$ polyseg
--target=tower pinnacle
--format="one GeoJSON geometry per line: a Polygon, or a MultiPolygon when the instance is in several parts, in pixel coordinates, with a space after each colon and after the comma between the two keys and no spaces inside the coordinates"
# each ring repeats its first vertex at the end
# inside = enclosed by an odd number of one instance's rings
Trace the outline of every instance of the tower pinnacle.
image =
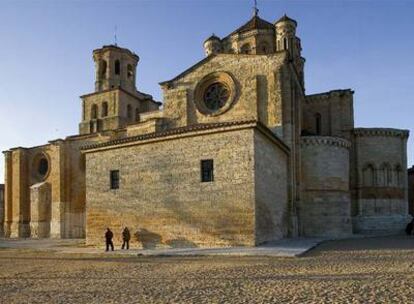
{"type": "Polygon", "coordinates": [[[114,45],[117,46],[117,25],[115,25],[114,30],[114,45]]]}

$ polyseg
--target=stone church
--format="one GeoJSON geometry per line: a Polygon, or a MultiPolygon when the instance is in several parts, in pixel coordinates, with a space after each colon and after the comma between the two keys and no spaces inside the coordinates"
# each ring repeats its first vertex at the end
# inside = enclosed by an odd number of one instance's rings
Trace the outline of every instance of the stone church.
{"type": "Polygon", "coordinates": [[[81,96],[82,116],[77,135],[50,141],[45,145],[28,148],[16,147],[5,152],[5,181],[4,230],[7,237],[60,238],[86,238],[87,244],[101,244],[105,227],[111,227],[119,239],[121,228],[127,225],[138,241],[152,243],[157,246],[252,246],[286,237],[305,236],[345,237],[355,234],[380,234],[401,232],[409,220],[407,190],[407,130],[384,128],[358,128],[354,127],[353,90],[341,89],[309,95],[305,93],[304,70],[301,41],[296,34],[297,22],[285,15],[273,23],[261,19],[256,12],[249,21],[225,37],[210,36],[204,43],[205,58],[172,79],[160,83],[163,93],[163,104],[136,89],[136,72],[139,56],[127,49],[114,45],[107,45],[93,51],[96,72],[95,91],[81,96]]]}

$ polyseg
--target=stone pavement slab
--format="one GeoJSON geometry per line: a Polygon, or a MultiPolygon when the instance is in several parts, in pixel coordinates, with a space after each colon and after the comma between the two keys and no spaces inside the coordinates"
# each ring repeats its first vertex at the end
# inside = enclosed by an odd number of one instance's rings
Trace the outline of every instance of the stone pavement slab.
{"type": "Polygon", "coordinates": [[[125,250],[117,249],[112,252],[105,252],[103,248],[89,247],[85,246],[85,241],[77,239],[41,239],[37,240],[29,239],[0,239],[0,248],[26,249],[37,250],[44,250],[64,253],[89,254],[101,254],[135,256],[212,256],[216,255],[225,256],[263,256],[292,257],[299,256],[303,254],[316,246],[326,239],[319,238],[293,238],[291,239],[284,239],[255,247],[238,247],[204,248],[177,248],[135,249],[125,250]]]}

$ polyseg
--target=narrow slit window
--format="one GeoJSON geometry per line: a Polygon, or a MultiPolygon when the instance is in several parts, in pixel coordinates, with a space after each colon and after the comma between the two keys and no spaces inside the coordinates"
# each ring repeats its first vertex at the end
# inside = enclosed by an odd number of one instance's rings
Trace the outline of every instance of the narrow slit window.
{"type": "Polygon", "coordinates": [[[101,78],[106,78],[106,76],[107,64],[105,60],[101,60],[100,63],[100,72],[99,70],[101,78]]]}
{"type": "Polygon", "coordinates": [[[111,170],[110,173],[110,185],[111,189],[119,189],[119,170],[111,170]]]}
{"type": "Polygon", "coordinates": [[[117,60],[115,62],[115,73],[116,75],[120,75],[121,65],[120,67],[120,62],[121,61],[117,60]]]}
{"type": "Polygon", "coordinates": [[[127,117],[130,121],[132,118],[132,107],[131,105],[127,105],[127,117]]]}
{"type": "Polygon", "coordinates": [[[212,159],[208,159],[210,160],[201,160],[201,182],[213,182],[214,180],[214,164],[212,159]]]}
{"type": "Polygon", "coordinates": [[[134,74],[133,72],[133,68],[131,64],[128,64],[127,69],[127,76],[130,80],[132,78],[134,74]]]}
{"type": "Polygon", "coordinates": [[[315,121],[316,127],[315,125],[316,133],[317,135],[321,135],[322,132],[321,127],[321,114],[317,113],[315,116],[315,121]]]}
{"type": "Polygon", "coordinates": [[[109,103],[105,102],[102,104],[101,117],[105,117],[108,116],[108,104],[109,103]]]}

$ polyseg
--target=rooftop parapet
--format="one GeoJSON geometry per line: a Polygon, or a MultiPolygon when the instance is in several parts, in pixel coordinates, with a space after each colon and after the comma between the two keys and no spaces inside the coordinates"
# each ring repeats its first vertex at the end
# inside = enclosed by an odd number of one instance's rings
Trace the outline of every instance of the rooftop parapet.
{"type": "Polygon", "coordinates": [[[348,149],[351,147],[351,143],[347,140],[341,138],[328,136],[307,136],[301,138],[301,144],[304,145],[316,145],[335,146],[340,147],[348,149]]]}
{"type": "Polygon", "coordinates": [[[352,96],[354,93],[354,91],[350,89],[339,89],[337,90],[333,90],[326,92],[318,93],[316,94],[306,95],[305,101],[308,102],[315,102],[328,101],[333,97],[342,97],[347,95],[352,96]]]}
{"type": "Polygon", "coordinates": [[[400,129],[388,128],[356,128],[352,130],[353,134],[358,137],[379,136],[396,137],[400,137],[405,139],[409,137],[409,130],[400,129]]]}

